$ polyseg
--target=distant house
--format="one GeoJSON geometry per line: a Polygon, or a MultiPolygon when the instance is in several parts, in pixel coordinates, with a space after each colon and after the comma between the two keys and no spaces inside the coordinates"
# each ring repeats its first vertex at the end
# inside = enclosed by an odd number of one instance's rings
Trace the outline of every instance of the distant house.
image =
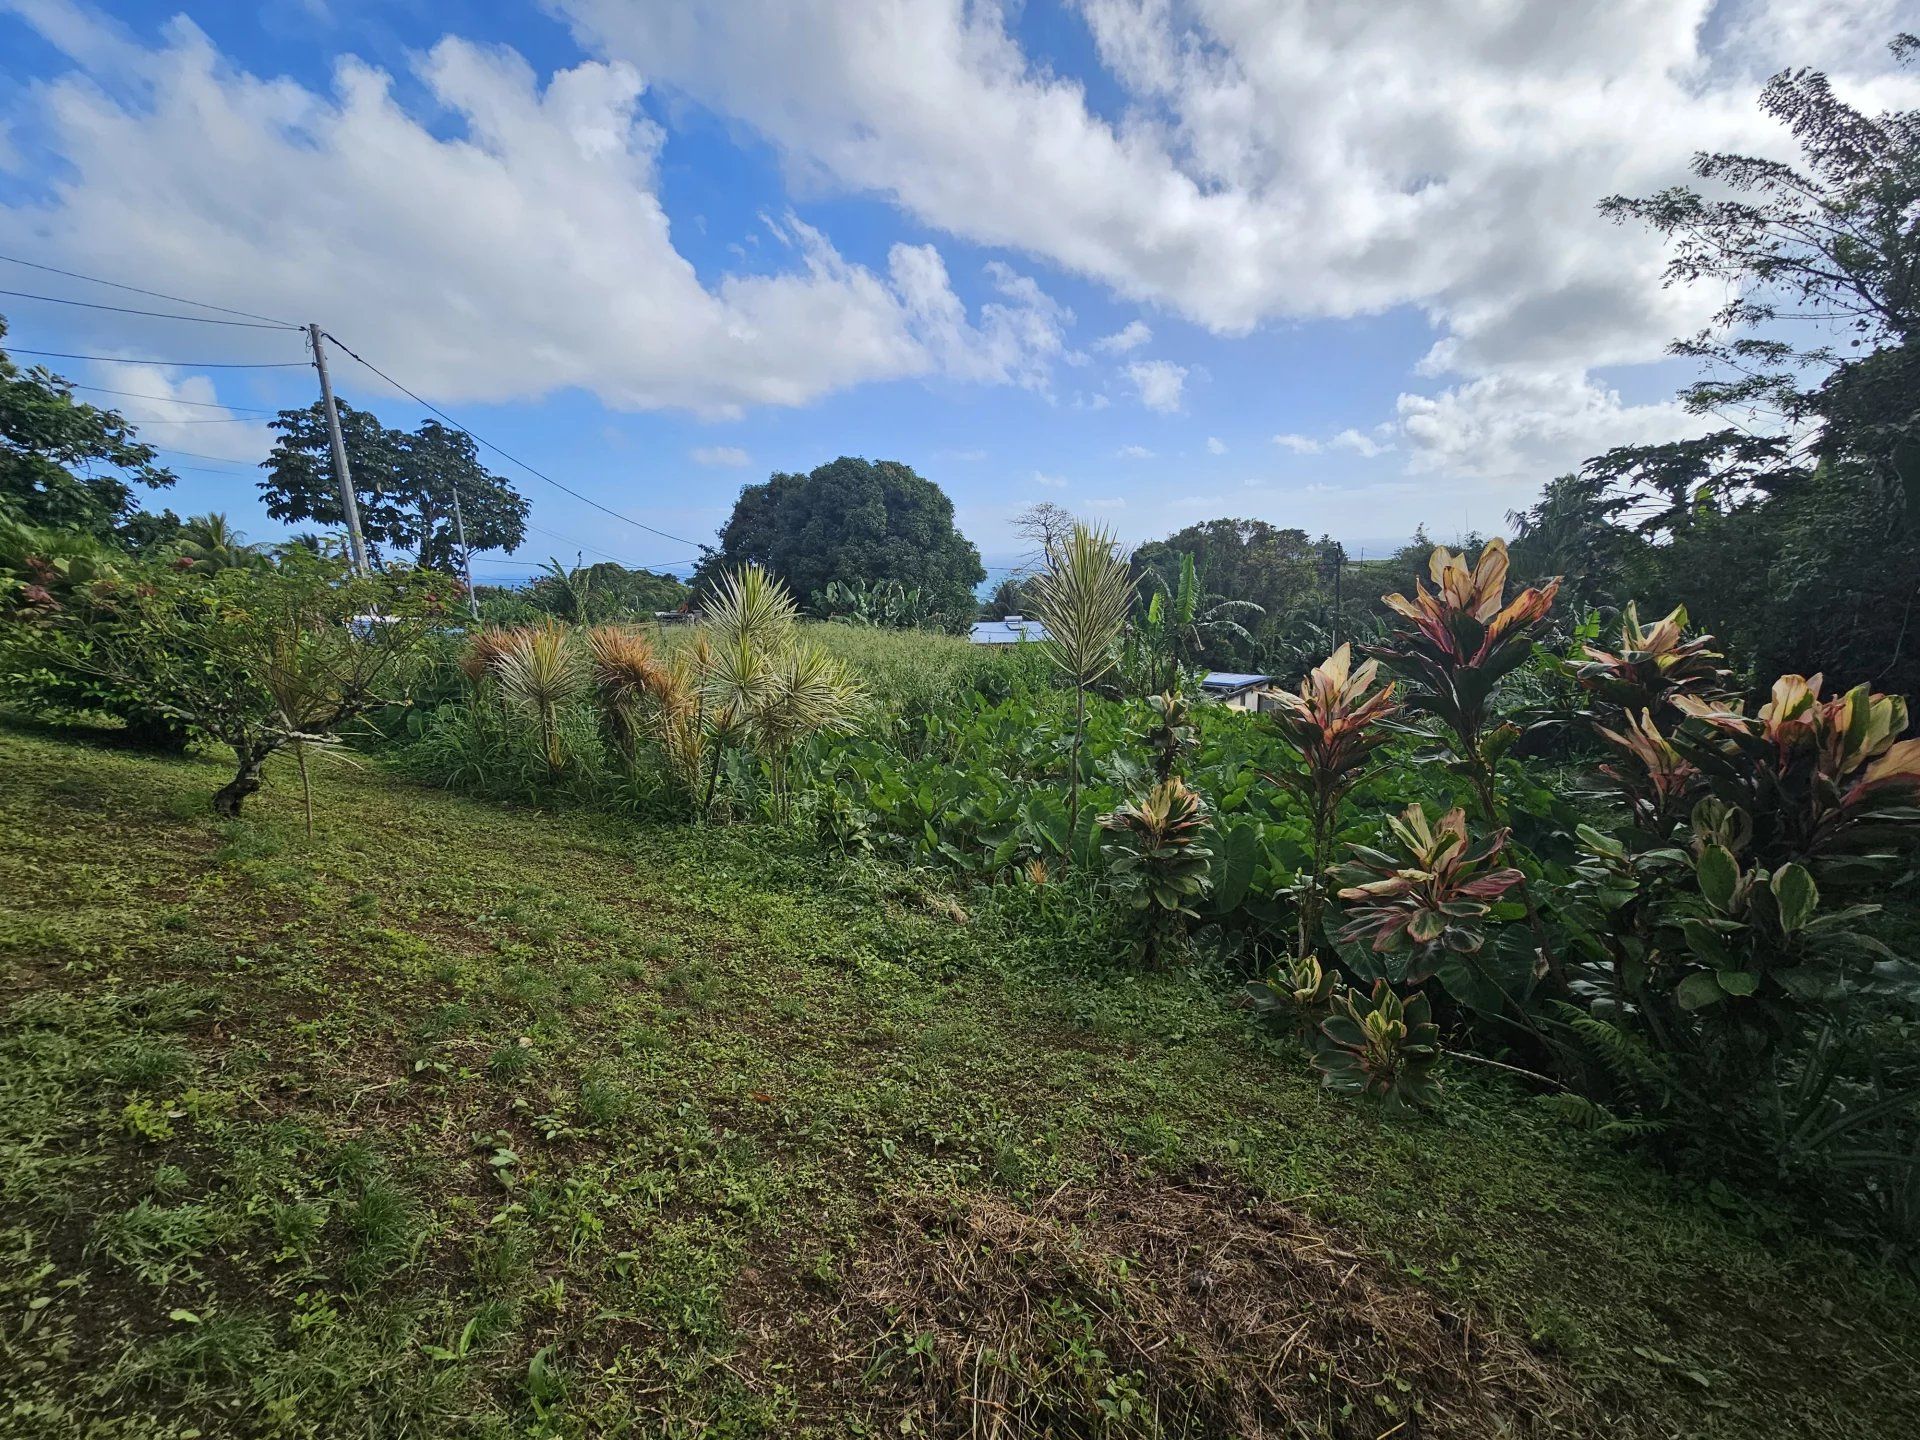
{"type": "Polygon", "coordinates": [[[1205,697],[1234,709],[1258,711],[1261,707],[1261,698],[1272,693],[1275,688],[1274,678],[1268,675],[1214,671],[1205,675],[1201,682],[1201,688],[1205,697]]]}
{"type": "Polygon", "coordinates": [[[1000,645],[1017,644],[1026,641],[1045,641],[1048,637],[1045,628],[1040,622],[1017,615],[1009,615],[1000,620],[975,622],[970,629],[970,643],[982,645],[1000,645]]]}

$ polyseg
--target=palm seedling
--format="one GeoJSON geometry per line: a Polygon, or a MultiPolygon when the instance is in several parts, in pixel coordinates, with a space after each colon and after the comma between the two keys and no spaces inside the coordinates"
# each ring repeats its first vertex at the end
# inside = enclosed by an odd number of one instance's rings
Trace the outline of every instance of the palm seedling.
{"type": "Polygon", "coordinates": [[[531,716],[536,724],[541,752],[550,778],[557,777],[565,765],[566,756],[559,718],[566,705],[583,693],[588,679],[569,628],[551,620],[529,631],[522,642],[502,655],[494,671],[508,704],[531,716]]]}
{"type": "Polygon", "coordinates": [[[1115,668],[1134,593],[1134,582],[1110,532],[1076,523],[1070,535],[1049,553],[1049,568],[1034,582],[1035,613],[1047,631],[1044,651],[1053,665],[1072,682],[1075,692],[1074,731],[1069,764],[1069,835],[1078,835],[1080,759],[1084,739],[1086,696],[1091,687],[1115,668]]]}

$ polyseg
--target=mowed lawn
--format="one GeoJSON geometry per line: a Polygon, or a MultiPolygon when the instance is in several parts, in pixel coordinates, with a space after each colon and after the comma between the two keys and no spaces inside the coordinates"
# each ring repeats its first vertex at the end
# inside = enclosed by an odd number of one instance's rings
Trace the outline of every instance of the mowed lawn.
{"type": "Polygon", "coordinates": [[[503,806],[410,787],[371,762],[318,767],[318,834],[306,839],[291,764],[233,825],[206,813],[217,760],[164,761],[13,727],[0,736],[0,1433],[11,1436],[1590,1435],[1913,1436],[1920,1407],[1920,1299],[1911,1285],[1726,1193],[1685,1186],[1610,1145],[1571,1133],[1520,1093],[1455,1068],[1439,1115],[1394,1120],[1322,1094],[1300,1049],[1253,1032],[1216,983],[1134,972],[1096,947],[1070,896],[1030,886],[949,895],[900,870],[812,854],[799,838],[748,827],[710,832],[503,806]]]}

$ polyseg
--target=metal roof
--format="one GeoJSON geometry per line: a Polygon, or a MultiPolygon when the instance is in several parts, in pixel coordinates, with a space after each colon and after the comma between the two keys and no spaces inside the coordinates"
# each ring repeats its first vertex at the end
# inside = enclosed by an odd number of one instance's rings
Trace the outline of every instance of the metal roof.
{"type": "Polygon", "coordinates": [[[976,644],[1015,644],[1025,641],[1042,641],[1048,638],[1045,627],[1037,621],[1020,617],[1009,617],[1004,620],[976,622],[971,626],[969,640],[976,644]]]}
{"type": "Polygon", "coordinates": [[[1207,674],[1201,682],[1203,688],[1210,690],[1237,690],[1272,681],[1270,675],[1215,671],[1207,674]]]}

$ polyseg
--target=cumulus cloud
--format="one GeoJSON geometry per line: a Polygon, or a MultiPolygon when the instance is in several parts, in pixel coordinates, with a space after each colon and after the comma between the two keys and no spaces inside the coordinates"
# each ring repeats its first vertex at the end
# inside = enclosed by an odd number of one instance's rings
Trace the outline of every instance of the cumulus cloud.
{"type": "Polygon", "coordinates": [[[1273,436],[1273,443],[1296,454],[1317,454],[1324,448],[1322,442],[1312,437],[1297,433],[1282,433],[1273,436]]]}
{"type": "Polygon", "coordinates": [[[94,403],[113,408],[137,425],[141,441],[168,450],[221,461],[254,464],[266,459],[276,438],[263,417],[242,416],[217,403],[214,383],[207,375],[186,373],[177,367],[128,364],[95,365],[93,383],[114,394],[100,394],[94,403]]]}
{"type": "Polygon", "coordinates": [[[1432,405],[1450,413],[1473,407],[1482,379],[1549,405],[1526,426],[1575,442],[1570,410],[1608,430],[1607,409],[1578,399],[1596,368],[1656,360],[1671,336],[1692,332],[1721,296],[1660,287],[1660,238],[1605,223],[1593,206],[1608,191],[1646,193],[1682,179],[1697,148],[1786,153],[1785,135],[1753,105],[1758,83],[1784,64],[1828,64],[1842,92],[1876,104],[1917,103],[1920,79],[1890,75],[1884,45],[1904,10],[1900,0],[1619,0],[1609,3],[1384,0],[1363,7],[1288,0],[1080,0],[1076,8],[1123,103],[1095,110],[1081,81],[1022,49],[1002,5],[902,0],[881,9],[826,0],[740,0],[713,6],[632,5],[624,0],[555,0],[585,42],[761,132],[809,181],[880,196],[949,235],[1026,253],[1231,336],[1274,318],[1345,317],[1418,306],[1437,331],[1423,374],[1444,382],[1432,405]]]}
{"type": "Polygon", "coordinates": [[[1065,488],[1068,484],[1067,479],[1063,477],[1044,473],[1037,470],[1032,475],[1033,483],[1043,487],[1052,488],[1065,488]]]}
{"type": "Polygon", "coordinates": [[[1382,442],[1354,428],[1347,428],[1336,434],[1328,444],[1330,448],[1350,451],[1364,458],[1372,458],[1394,448],[1391,444],[1382,442]]]}
{"type": "MultiPolygon", "coordinates": [[[[168,23],[156,48],[60,0],[44,0],[20,13],[71,60],[73,71],[28,93],[37,123],[66,168],[45,197],[0,203],[0,240],[93,273],[144,275],[160,288],[221,296],[239,308],[316,319],[423,392],[447,401],[527,399],[578,386],[613,407],[729,414],[755,404],[795,405],[865,381],[933,375],[1043,389],[1069,316],[1029,278],[998,264],[985,277],[995,297],[970,314],[931,245],[895,245],[883,274],[845,259],[827,237],[792,215],[769,220],[779,254],[770,268],[704,282],[674,244],[656,180],[664,133],[642,112],[643,74],[623,61],[590,61],[542,78],[515,52],[446,38],[411,61],[425,103],[410,107],[411,87],[352,57],[340,58],[325,92],[246,73],[184,17],[168,23]]],[[[299,351],[263,331],[256,348],[299,351]]]]}
{"type": "Polygon", "coordinates": [[[1111,354],[1126,354],[1149,343],[1152,338],[1152,331],[1148,325],[1137,319],[1130,322],[1119,331],[1104,337],[1094,342],[1094,349],[1111,354]]]}
{"type": "Polygon", "coordinates": [[[1133,385],[1142,404],[1148,409],[1164,413],[1176,413],[1181,409],[1187,368],[1164,360],[1136,361],[1125,367],[1124,375],[1133,385]]]}
{"type": "Polygon", "coordinates": [[[1155,451],[1138,444],[1128,444],[1120,447],[1115,453],[1117,458],[1135,460],[1150,459],[1155,457],[1155,451]]]}
{"type": "Polygon", "coordinates": [[[1216,437],[1209,436],[1206,441],[1206,448],[1209,453],[1217,456],[1227,453],[1228,448],[1225,443],[1216,437]]]}
{"type": "Polygon", "coordinates": [[[741,468],[751,464],[749,453],[739,447],[725,446],[696,447],[691,453],[692,460],[698,465],[709,467],[741,468]]]}

